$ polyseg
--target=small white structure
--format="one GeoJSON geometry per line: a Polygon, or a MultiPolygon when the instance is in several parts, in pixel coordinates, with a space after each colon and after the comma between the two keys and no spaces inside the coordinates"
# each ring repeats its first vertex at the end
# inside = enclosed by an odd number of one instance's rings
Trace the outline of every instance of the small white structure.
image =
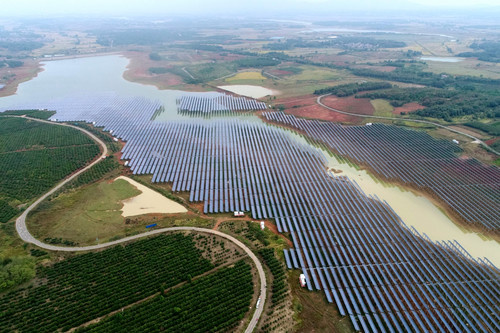
{"type": "Polygon", "coordinates": [[[455,144],[459,144],[459,141],[455,139],[452,140],[455,144]]]}
{"type": "Polygon", "coordinates": [[[262,221],[260,223],[261,230],[264,230],[265,228],[265,223],[266,222],[262,221]]]}
{"type": "Polygon", "coordinates": [[[118,142],[119,141],[118,138],[115,137],[114,136],[113,141],[118,142]]]}
{"type": "Polygon", "coordinates": [[[101,159],[106,159],[107,156],[105,155],[101,157],[103,158],[101,159]]]}
{"type": "Polygon", "coordinates": [[[370,122],[371,123],[366,123],[366,126],[371,126],[374,124],[370,122]]]}
{"type": "Polygon", "coordinates": [[[125,161],[124,166],[128,166],[129,162],[130,161],[125,161]]]}
{"type": "Polygon", "coordinates": [[[244,212],[239,211],[235,211],[234,214],[235,217],[243,217],[245,215],[244,212]]]}
{"type": "Polygon", "coordinates": [[[306,285],[306,279],[304,274],[300,274],[299,279],[301,287],[305,287],[306,285]]]}

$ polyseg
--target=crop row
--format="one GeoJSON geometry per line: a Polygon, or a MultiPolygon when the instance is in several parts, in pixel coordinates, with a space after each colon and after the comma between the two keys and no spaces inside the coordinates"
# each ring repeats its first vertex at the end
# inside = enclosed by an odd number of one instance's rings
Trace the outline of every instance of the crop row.
{"type": "Polygon", "coordinates": [[[40,119],[47,119],[49,118],[57,112],[53,111],[35,110],[37,109],[33,110],[16,110],[6,111],[2,112],[0,116],[11,116],[9,115],[21,116],[25,115],[29,117],[40,119]]]}
{"type": "Polygon", "coordinates": [[[101,161],[97,164],[93,166],[80,175],[69,184],[70,187],[78,187],[82,185],[89,184],[103,178],[104,175],[119,167],[119,163],[117,161],[113,156],[110,156],[105,159],[101,161]]]}
{"type": "Polygon", "coordinates": [[[15,208],[10,206],[9,203],[5,200],[0,199],[0,222],[4,222],[8,221],[16,215],[19,211],[15,208]]]}
{"type": "Polygon", "coordinates": [[[95,145],[67,147],[52,149],[20,152],[3,154],[0,160],[0,195],[23,201],[31,199],[45,192],[53,186],[58,181],[64,178],[76,170],[82,167],[99,154],[99,148],[95,145]]]}
{"type": "Polygon", "coordinates": [[[82,329],[76,332],[123,332],[127,331],[140,332],[208,332],[223,331],[235,326],[244,316],[249,309],[250,302],[253,292],[252,276],[250,266],[242,261],[238,261],[232,268],[223,268],[217,272],[196,280],[181,287],[171,290],[166,294],[160,295],[149,301],[114,315],[98,323],[82,329]]]}
{"type": "Polygon", "coordinates": [[[56,126],[20,118],[0,118],[0,153],[10,152],[24,150],[38,149],[82,145],[93,144],[94,142],[86,135],[71,128],[64,126],[56,126]]]}
{"type": "Polygon", "coordinates": [[[76,130],[67,127],[55,126],[25,119],[19,118],[1,117],[0,122],[0,178],[0,222],[6,222],[19,213],[18,205],[32,199],[48,190],[59,181],[87,163],[99,154],[99,149],[90,138],[76,130]]]}
{"type": "Polygon", "coordinates": [[[286,276],[283,264],[276,258],[274,253],[274,249],[270,248],[260,249],[259,253],[262,257],[264,259],[265,263],[270,269],[273,276],[272,289],[272,296],[271,298],[273,305],[277,304],[284,299],[282,296],[287,292],[288,288],[286,281],[286,276]]]}
{"type": "Polygon", "coordinates": [[[89,253],[73,257],[48,267],[39,267],[36,277],[38,281],[44,281],[39,285],[9,292],[0,298],[0,331],[39,332],[51,332],[60,329],[66,330],[145,298],[157,292],[187,280],[191,276],[196,276],[213,268],[212,264],[201,256],[200,251],[196,248],[192,237],[179,234],[171,234],[138,241],[124,247],[118,246],[96,253],[89,253]]]}

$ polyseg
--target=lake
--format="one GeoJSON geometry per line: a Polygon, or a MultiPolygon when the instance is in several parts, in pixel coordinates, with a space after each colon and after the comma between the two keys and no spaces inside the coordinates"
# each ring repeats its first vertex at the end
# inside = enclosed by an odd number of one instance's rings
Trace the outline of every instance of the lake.
{"type": "Polygon", "coordinates": [[[465,58],[451,57],[442,57],[428,56],[420,57],[421,60],[431,61],[438,62],[454,63],[463,61],[464,59],[465,58]]]}
{"type": "MultiPolygon", "coordinates": [[[[210,121],[210,118],[206,119],[195,118],[179,115],[177,111],[176,100],[179,96],[193,93],[170,90],[159,90],[153,86],[134,83],[125,80],[122,75],[130,61],[118,55],[65,60],[51,61],[44,64],[44,70],[35,78],[20,85],[16,95],[0,98],[0,110],[22,104],[40,105],[52,99],[90,94],[113,93],[126,96],[142,96],[159,101],[165,106],[165,111],[155,120],[160,121],[167,121],[175,119],[190,119],[198,121],[210,121]]],[[[475,233],[467,232],[455,224],[437,207],[430,200],[399,187],[384,183],[365,171],[357,169],[324,151],[321,151],[327,160],[328,167],[343,171],[337,175],[347,176],[356,182],[367,195],[374,195],[387,202],[408,226],[413,226],[418,232],[427,234],[432,240],[456,240],[470,253],[476,257],[486,257],[500,268],[500,243],[486,238],[475,233]]],[[[291,136],[305,144],[309,144],[304,138],[286,129],[281,129],[291,136]]],[[[240,115],[241,120],[261,122],[260,118],[252,115],[240,115]]],[[[258,88],[267,89],[259,86],[243,86],[245,90],[236,93],[248,93],[258,88]]],[[[310,146],[314,149],[320,148],[310,146]]]]}

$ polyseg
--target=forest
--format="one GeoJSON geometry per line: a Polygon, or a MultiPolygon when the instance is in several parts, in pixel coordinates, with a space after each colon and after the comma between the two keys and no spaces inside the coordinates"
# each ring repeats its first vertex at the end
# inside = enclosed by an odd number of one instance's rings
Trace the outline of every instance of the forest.
{"type": "Polygon", "coordinates": [[[341,97],[351,96],[359,92],[384,89],[388,89],[392,87],[392,84],[385,82],[363,82],[361,83],[356,83],[340,85],[321,89],[315,90],[313,94],[320,95],[327,94],[329,93],[341,97]]]}
{"type": "Polygon", "coordinates": [[[361,98],[382,99],[388,99],[392,105],[396,107],[412,102],[416,102],[426,107],[411,113],[416,115],[443,119],[447,121],[451,121],[453,117],[459,117],[473,115],[478,118],[496,118],[500,117],[500,96],[492,96],[478,91],[454,90],[430,88],[400,88],[396,87],[391,89],[365,93],[366,94],[356,96],[361,98]]]}
{"type": "Polygon", "coordinates": [[[464,52],[459,54],[458,56],[465,57],[474,57],[478,58],[478,60],[497,63],[500,63],[500,42],[496,41],[486,41],[480,43],[476,42],[471,44],[470,47],[475,50],[472,52],[464,52]]]}

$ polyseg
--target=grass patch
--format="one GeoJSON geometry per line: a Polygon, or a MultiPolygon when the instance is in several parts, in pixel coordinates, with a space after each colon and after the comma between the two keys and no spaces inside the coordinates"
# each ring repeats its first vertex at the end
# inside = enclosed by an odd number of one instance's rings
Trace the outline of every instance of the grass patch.
{"type": "Polygon", "coordinates": [[[283,67],[277,68],[280,70],[290,72],[294,74],[298,74],[302,73],[303,69],[304,68],[293,66],[286,66],[288,67],[283,67]]]}
{"type": "Polygon", "coordinates": [[[53,200],[42,203],[28,219],[29,228],[36,238],[43,239],[47,237],[58,238],[78,243],[95,243],[97,239],[103,241],[112,236],[123,233],[124,225],[124,219],[121,215],[122,200],[135,196],[141,193],[125,180],[118,180],[111,183],[101,182],[72,191],[61,194],[53,200]]]}
{"type": "Polygon", "coordinates": [[[350,333],[354,331],[348,317],[341,317],[334,305],[328,303],[322,291],[310,292],[305,288],[300,288],[299,280],[300,270],[290,270],[288,281],[290,285],[294,299],[294,307],[295,314],[294,318],[297,319],[298,325],[296,332],[327,332],[350,333]]]}
{"type": "Polygon", "coordinates": [[[375,116],[394,117],[393,113],[392,113],[394,109],[392,105],[386,100],[382,99],[376,99],[370,101],[375,110],[374,114],[375,116]]]}
{"type": "Polygon", "coordinates": [[[263,80],[268,79],[262,75],[261,72],[241,72],[224,80],[228,82],[239,81],[244,80],[242,81],[251,80],[263,80]]]}
{"type": "Polygon", "coordinates": [[[320,68],[312,66],[301,66],[302,71],[298,74],[290,76],[289,75],[289,79],[299,81],[316,81],[314,82],[321,81],[340,80],[342,77],[338,71],[325,68],[320,68]]]}

